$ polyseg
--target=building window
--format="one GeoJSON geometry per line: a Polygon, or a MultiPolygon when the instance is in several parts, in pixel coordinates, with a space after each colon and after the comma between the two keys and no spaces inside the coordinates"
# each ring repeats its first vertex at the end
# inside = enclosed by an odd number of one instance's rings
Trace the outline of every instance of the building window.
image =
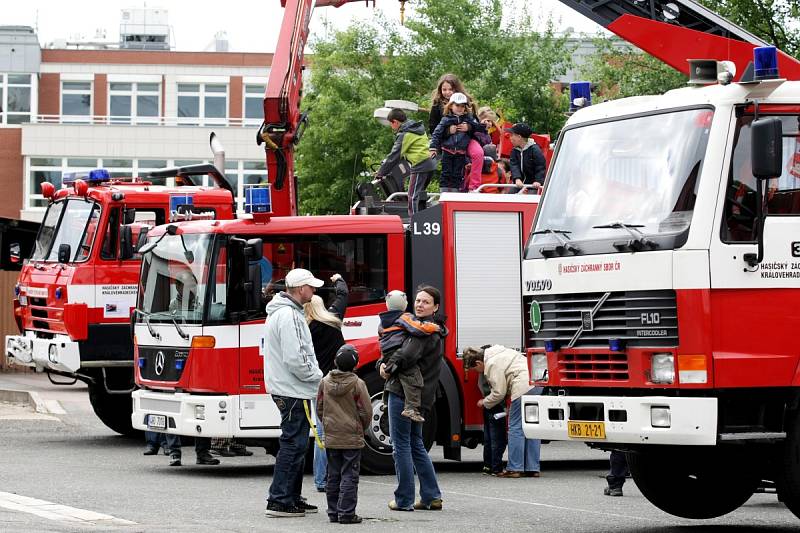
{"type": "Polygon", "coordinates": [[[137,123],[156,123],[160,114],[160,83],[134,83],[112,82],[109,85],[109,113],[111,122],[124,124],[137,123]]]}
{"type": "Polygon", "coordinates": [[[227,124],[228,108],[228,102],[227,85],[223,84],[199,83],[179,83],[177,92],[178,96],[178,125],[223,125],[227,124]]]}
{"type": "Polygon", "coordinates": [[[13,125],[31,122],[32,104],[32,78],[31,74],[10,74],[0,74],[0,124],[4,124],[13,125]]]}
{"type": "Polygon", "coordinates": [[[61,113],[65,122],[89,122],[91,114],[92,94],[92,82],[62,81],[61,102],[61,113]]]}
{"type": "Polygon", "coordinates": [[[264,119],[263,102],[265,91],[264,85],[251,85],[249,84],[244,86],[244,112],[245,124],[250,125],[259,125],[264,119]]]}

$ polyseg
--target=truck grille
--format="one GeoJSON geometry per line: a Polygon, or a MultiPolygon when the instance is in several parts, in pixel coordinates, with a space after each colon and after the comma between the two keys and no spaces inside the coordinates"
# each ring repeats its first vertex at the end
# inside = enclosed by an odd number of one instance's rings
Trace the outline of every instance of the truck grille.
{"type": "MultiPolygon", "coordinates": [[[[629,347],[675,347],[678,342],[677,311],[676,296],[674,290],[652,290],[648,291],[635,291],[526,296],[524,300],[528,347],[544,349],[545,341],[553,341],[559,349],[582,348],[609,348],[609,341],[616,338],[629,347]]],[[[609,358],[625,354],[588,354],[588,359],[572,360],[568,362],[574,371],[595,364],[609,365],[604,371],[622,371],[618,361],[609,358]]],[[[574,358],[579,354],[569,354],[574,358]]]]}
{"type": "Polygon", "coordinates": [[[627,353],[577,353],[559,352],[557,357],[559,375],[562,380],[588,380],[621,381],[629,380],[627,353]]]}
{"type": "Polygon", "coordinates": [[[143,347],[139,347],[139,370],[141,378],[156,381],[176,382],[180,380],[188,357],[189,352],[188,348],[181,348],[167,347],[161,348],[143,347]]]}

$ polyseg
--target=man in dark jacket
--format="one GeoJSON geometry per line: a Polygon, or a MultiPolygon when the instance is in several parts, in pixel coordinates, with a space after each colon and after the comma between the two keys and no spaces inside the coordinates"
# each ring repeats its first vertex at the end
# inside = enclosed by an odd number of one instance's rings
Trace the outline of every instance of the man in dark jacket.
{"type": "Polygon", "coordinates": [[[511,133],[510,139],[513,146],[510,158],[511,176],[512,182],[519,188],[509,192],[518,192],[525,185],[537,184],[543,186],[546,170],[546,163],[543,153],[534,140],[530,138],[532,131],[526,123],[516,123],[510,128],[506,128],[505,131],[511,133]]]}
{"type": "MultiPolygon", "coordinates": [[[[410,168],[410,174],[408,194],[408,211],[410,216],[424,207],[424,201],[421,207],[420,202],[436,168],[436,162],[430,159],[428,149],[428,139],[423,125],[420,121],[409,120],[403,110],[395,108],[388,113],[387,119],[396,135],[392,149],[383,162],[376,174],[377,178],[389,176],[401,160],[406,160],[410,168]]],[[[404,190],[404,183],[397,183],[398,190],[404,190]]]]}

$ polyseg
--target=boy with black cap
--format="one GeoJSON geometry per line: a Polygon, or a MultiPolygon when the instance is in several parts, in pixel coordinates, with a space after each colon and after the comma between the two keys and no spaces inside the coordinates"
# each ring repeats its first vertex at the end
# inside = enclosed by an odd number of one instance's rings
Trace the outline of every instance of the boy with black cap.
{"type": "Polygon", "coordinates": [[[364,432],[370,423],[371,413],[371,401],[366,385],[353,371],[358,363],[358,352],[352,345],[346,344],[339,348],[334,359],[335,367],[321,382],[317,398],[317,412],[325,431],[325,445],[328,462],[326,494],[328,505],[327,513],[330,521],[345,524],[361,523],[362,519],[355,513],[359,478],[361,450],[364,446],[364,432]]]}
{"type": "Polygon", "coordinates": [[[513,147],[510,158],[511,176],[512,183],[516,184],[520,189],[511,189],[510,192],[518,192],[525,185],[531,185],[535,183],[541,186],[544,182],[546,170],[546,161],[542,152],[534,140],[530,138],[532,131],[526,123],[516,123],[510,128],[505,128],[505,131],[511,133],[510,139],[513,147]]]}

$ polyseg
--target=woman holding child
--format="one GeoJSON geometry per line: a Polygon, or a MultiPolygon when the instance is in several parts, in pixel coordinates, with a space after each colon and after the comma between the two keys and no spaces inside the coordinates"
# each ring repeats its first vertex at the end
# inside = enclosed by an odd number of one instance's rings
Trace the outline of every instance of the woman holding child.
{"type": "Polygon", "coordinates": [[[420,410],[425,417],[434,406],[444,348],[444,338],[447,334],[446,328],[436,314],[440,305],[441,295],[437,288],[425,286],[418,290],[414,303],[414,314],[419,321],[436,323],[439,328],[431,328],[430,333],[421,336],[409,335],[400,347],[392,354],[387,362],[380,365],[380,374],[386,381],[385,387],[389,425],[398,485],[394,493],[395,499],[389,502],[389,509],[399,511],[428,510],[442,510],[441,494],[433,466],[424,444],[422,434],[423,424],[401,414],[405,407],[403,388],[398,376],[406,364],[418,364],[423,380],[420,410]],[[415,470],[420,484],[420,499],[415,502],[415,487],[414,476],[415,470]]]}

